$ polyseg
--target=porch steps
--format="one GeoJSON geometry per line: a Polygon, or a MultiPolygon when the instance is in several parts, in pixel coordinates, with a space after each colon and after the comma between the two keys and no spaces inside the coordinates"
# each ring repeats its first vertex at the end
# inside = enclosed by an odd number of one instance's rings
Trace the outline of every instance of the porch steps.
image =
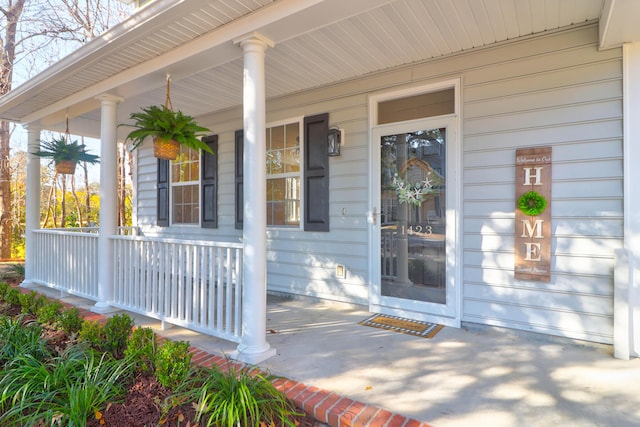
{"type": "MultiPolygon", "coordinates": [[[[325,426],[336,427],[431,427],[427,423],[393,413],[383,408],[366,404],[336,393],[282,377],[278,377],[273,382],[274,386],[282,392],[298,406],[325,426]]],[[[200,366],[209,367],[215,365],[224,370],[231,363],[238,367],[244,366],[241,362],[230,361],[223,356],[211,353],[192,346],[188,349],[192,354],[192,362],[200,366]]],[[[107,316],[79,307],[80,314],[85,319],[102,323],[107,321],[107,316]]],[[[73,307],[74,305],[63,301],[59,301],[66,307],[73,307]]],[[[31,292],[32,289],[18,288],[23,292],[31,292]]],[[[169,338],[158,336],[160,342],[169,338]]]]}

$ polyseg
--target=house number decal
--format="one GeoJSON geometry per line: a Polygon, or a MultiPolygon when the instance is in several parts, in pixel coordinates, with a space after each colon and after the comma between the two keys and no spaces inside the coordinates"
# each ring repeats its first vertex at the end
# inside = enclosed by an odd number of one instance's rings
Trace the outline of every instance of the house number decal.
{"type": "Polygon", "coordinates": [[[551,181],[552,151],[551,146],[516,150],[515,245],[515,278],[523,280],[549,281],[551,264],[551,181]]]}

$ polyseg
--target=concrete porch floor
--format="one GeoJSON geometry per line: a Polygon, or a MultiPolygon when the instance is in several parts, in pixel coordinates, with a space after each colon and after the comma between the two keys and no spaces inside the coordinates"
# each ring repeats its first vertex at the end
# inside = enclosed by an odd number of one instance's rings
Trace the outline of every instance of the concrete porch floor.
{"type": "MultiPolygon", "coordinates": [[[[341,304],[269,297],[267,315],[268,341],[278,354],[258,365],[271,373],[346,396],[365,404],[378,406],[437,427],[468,426],[514,427],[531,426],[640,426],[640,358],[627,361],[613,359],[611,347],[502,329],[468,325],[460,329],[445,327],[431,340],[359,325],[360,321],[371,315],[364,308],[341,304]]],[[[213,354],[228,354],[236,348],[235,344],[176,327],[160,331],[160,321],[132,314],[139,326],[152,326],[162,336],[178,340],[188,340],[193,346],[213,354]]],[[[35,288],[40,292],[84,308],[91,308],[92,302],[44,288],[35,288]]]]}

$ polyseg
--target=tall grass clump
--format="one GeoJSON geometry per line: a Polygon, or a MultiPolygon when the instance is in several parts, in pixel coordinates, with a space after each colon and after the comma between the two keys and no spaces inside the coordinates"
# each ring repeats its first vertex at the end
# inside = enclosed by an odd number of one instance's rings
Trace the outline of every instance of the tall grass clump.
{"type": "Polygon", "coordinates": [[[197,415],[197,422],[204,426],[228,427],[247,426],[272,425],[278,422],[282,425],[294,427],[295,423],[291,419],[291,415],[302,415],[297,413],[293,405],[271,382],[273,376],[265,375],[257,369],[246,366],[239,366],[228,362],[225,370],[215,367],[210,368],[199,388],[194,390],[194,398],[197,415]]]}
{"type": "Polygon", "coordinates": [[[7,317],[0,317],[0,367],[4,366],[19,356],[24,355],[28,355],[38,360],[43,360],[51,355],[45,340],[41,337],[42,329],[37,323],[31,322],[23,325],[23,316],[19,316],[14,319],[7,317]]]}
{"type": "Polygon", "coordinates": [[[116,401],[125,394],[124,385],[129,377],[131,369],[128,359],[115,360],[107,353],[100,355],[81,346],[71,346],[60,355],[44,361],[39,360],[29,355],[20,355],[6,365],[0,378],[0,425],[11,425],[84,426],[88,417],[103,407],[106,403],[116,401]]]}

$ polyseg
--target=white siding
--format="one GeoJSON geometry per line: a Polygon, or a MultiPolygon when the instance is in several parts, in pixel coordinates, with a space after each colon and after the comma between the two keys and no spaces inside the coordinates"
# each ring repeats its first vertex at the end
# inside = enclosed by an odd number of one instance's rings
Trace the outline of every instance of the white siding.
{"type": "Polygon", "coordinates": [[[596,27],[591,27],[516,44],[526,53],[531,46],[538,54],[531,57],[496,57],[491,61],[464,73],[464,235],[463,320],[609,343],[612,339],[612,283],[613,251],[622,246],[622,96],[621,53],[620,49],[598,52],[596,27]],[[552,221],[552,275],[550,283],[514,280],[513,267],[515,148],[535,146],[553,146],[552,221]]]}
{"type": "MultiPolygon", "coordinates": [[[[341,157],[330,159],[330,201],[331,231],[326,233],[271,228],[268,233],[268,290],[368,304],[368,248],[369,140],[368,95],[461,76],[463,81],[462,134],[464,191],[462,211],[463,278],[462,320],[611,343],[612,331],[612,277],[613,251],[622,245],[622,171],[621,50],[597,51],[597,27],[592,25],[452,56],[412,66],[406,66],[347,82],[268,101],[267,122],[329,112],[331,125],[340,125],[346,136],[341,157]],[[514,199],[515,153],[516,147],[553,146],[552,278],[550,283],[516,281],[513,275],[514,199]],[[346,279],[335,278],[335,264],[345,264],[347,271],[346,279]]],[[[155,228],[155,185],[156,163],[148,148],[140,151],[138,177],[138,220],[146,234],[238,242],[242,233],[234,228],[234,131],[242,126],[240,108],[206,117],[202,122],[219,134],[219,229],[207,230],[196,227],[155,228]]]]}

